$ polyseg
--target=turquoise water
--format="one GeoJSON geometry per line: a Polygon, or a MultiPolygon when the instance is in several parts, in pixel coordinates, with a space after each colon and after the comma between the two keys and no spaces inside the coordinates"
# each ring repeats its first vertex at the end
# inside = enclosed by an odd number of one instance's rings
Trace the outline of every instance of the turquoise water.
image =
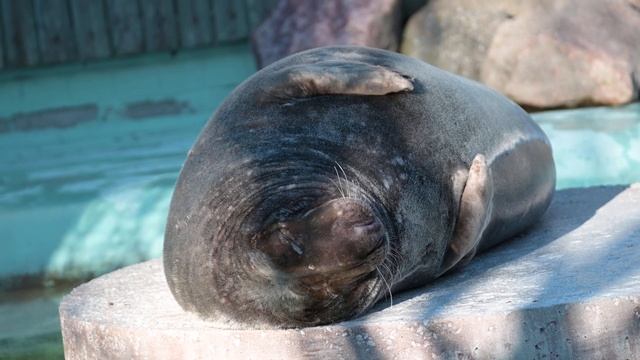
{"type": "Polygon", "coordinates": [[[640,103],[617,108],[610,108],[606,107],[574,110],[552,111],[533,114],[533,118],[539,123],[549,137],[552,143],[557,170],[559,188],[580,187],[599,185],[624,184],[640,181],[640,103]]]}
{"type": "Polygon", "coordinates": [[[58,313],[58,307],[63,295],[71,290],[68,286],[63,287],[16,291],[9,294],[0,294],[0,359],[63,359],[62,343],[58,313]]]}

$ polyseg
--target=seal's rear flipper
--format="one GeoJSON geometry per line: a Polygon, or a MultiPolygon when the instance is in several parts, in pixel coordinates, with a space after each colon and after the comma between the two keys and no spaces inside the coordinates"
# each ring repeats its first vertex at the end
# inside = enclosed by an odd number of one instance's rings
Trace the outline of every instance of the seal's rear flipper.
{"type": "Polygon", "coordinates": [[[392,93],[413,91],[413,85],[410,78],[384,67],[355,61],[346,61],[323,61],[311,64],[296,65],[274,72],[262,85],[263,101],[324,95],[384,95],[392,93]]]}
{"type": "Polygon", "coordinates": [[[483,155],[479,154],[474,158],[470,168],[468,177],[462,193],[457,221],[454,230],[453,237],[446,252],[445,257],[440,270],[440,275],[459,264],[464,264],[474,256],[483,233],[491,218],[493,198],[493,181],[491,171],[483,155]]]}

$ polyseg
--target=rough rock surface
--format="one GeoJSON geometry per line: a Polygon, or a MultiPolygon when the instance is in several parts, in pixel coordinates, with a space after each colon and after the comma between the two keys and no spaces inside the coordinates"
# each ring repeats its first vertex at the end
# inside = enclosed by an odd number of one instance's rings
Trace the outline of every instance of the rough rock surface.
{"type": "Polygon", "coordinates": [[[230,329],[228,324],[203,321],[181,310],[169,292],[158,260],[135,265],[104,276],[79,287],[65,298],[60,309],[66,359],[184,359],[188,358],[271,359],[301,358],[354,359],[384,358],[411,359],[488,359],[556,359],[640,359],[640,190],[640,183],[629,187],[604,187],[560,191],[542,222],[526,234],[480,256],[462,270],[441,279],[430,286],[393,297],[393,307],[384,301],[367,315],[358,319],[333,325],[301,329],[230,329]]]}
{"type": "Polygon", "coordinates": [[[291,54],[312,48],[331,45],[358,45],[393,50],[397,50],[400,33],[401,9],[399,0],[328,0],[318,1],[296,0],[280,0],[271,14],[252,34],[253,47],[259,69],[291,54]]]}
{"type": "Polygon", "coordinates": [[[498,90],[523,105],[536,108],[570,107],[584,105],[620,105],[637,99],[640,77],[640,0],[490,0],[486,1],[468,0],[432,0],[409,20],[404,32],[401,52],[420,58],[439,67],[480,81],[498,90]]]}

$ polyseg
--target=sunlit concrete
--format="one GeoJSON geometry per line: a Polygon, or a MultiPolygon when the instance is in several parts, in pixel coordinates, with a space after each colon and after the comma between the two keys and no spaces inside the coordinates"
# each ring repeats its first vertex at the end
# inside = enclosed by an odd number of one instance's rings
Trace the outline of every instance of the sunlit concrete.
{"type": "Polygon", "coordinates": [[[528,233],[480,256],[462,270],[441,279],[430,286],[394,297],[394,305],[385,300],[364,317],[335,325],[301,329],[231,329],[223,322],[206,322],[182,311],[173,299],[165,282],[160,262],[155,260],[125,268],[92,281],[76,289],[63,300],[60,310],[66,358],[71,359],[131,358],[168,359],[199,358],[238,358],[273,359],[294,358],[367,359],[374,358],[405,359],[566,358],[587,359],[640,358],[640,211],[640,183],[627,187],[603,187],[560,191],[544,219],[528,233]]]}

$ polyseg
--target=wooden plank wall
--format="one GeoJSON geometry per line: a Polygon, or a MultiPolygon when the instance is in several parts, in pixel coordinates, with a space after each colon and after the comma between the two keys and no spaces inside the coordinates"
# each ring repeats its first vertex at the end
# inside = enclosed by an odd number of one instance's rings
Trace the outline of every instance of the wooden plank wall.
{"type": "Polygon", "coordinates": [[[103,0],[70,0],[74,33],[74,38],[78,52],[78,60],[82,61],[106,58],[111,56],[112,52],[108,30],[109,29],[103,0]]]}
{"type": "Polygon", "coordinates": [[[4,69],[73,62],[79,62],[152,52],[174,52],[184,49],[205,47],[244,40],[261,22],[275,5],[278,0],[0,0],[0,70],[4,69]]]}
{"type": "Polygon", "coordinates": [[[38,43],[36,26],[34,16],[33,1],[9,0],[2,0],[2,5],[0,8],[4,33],[4,38],[3,45],[5,49],[5,53],[6,66],[10,67],[21,66],[30,66],[39,64],[41,61],[38,43]]]}
{"type": "Polygon", "coordinates": [[[46,64],[70,61],[77,57],[76,45],[74,39],[71,19],[68,4],[66,0],[34,0],[34,8],[36,28],[40,53],[42,62],[46,64]]]}
{"type": "Polygon", "coordinates": [[[200,47],[212,43],[214,38],[211,13],[211,5],[209,1],[205,0],[179,0],[177,3],[177,12],[181,45],[187,48],[200,47]]]}
{"type": "Polygon", "coordinates": [[[143,27],[145,50],[151,52],[168,50],[173,51],[177,50],[179,45],[177,27],[177,20],[175,16],[174,5],[172,0],[140,0],[140,7],[143,18],[143,27]]]}

